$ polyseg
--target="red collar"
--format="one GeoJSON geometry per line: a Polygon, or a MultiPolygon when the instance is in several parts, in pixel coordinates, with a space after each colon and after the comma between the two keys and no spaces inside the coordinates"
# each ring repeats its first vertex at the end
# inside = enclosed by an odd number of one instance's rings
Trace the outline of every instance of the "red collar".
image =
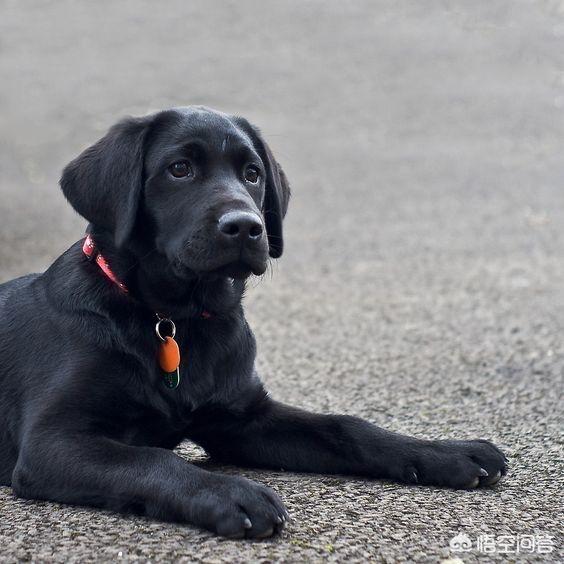
{"type": "MultiPolygon", "coordinates": [[[[110,267],[107,261],[104,257],[98,250],[90,234],[87,234],[84,241],[82,249],[85,256],[90,260],[94,260],[106,277],[119,287],[120,290],[126,294],[128,293],[127,287],[123,282],[119,280],[110,267]]],[[[212,316],[208,311],[204,310],[201,314],[202,319],[208,319],[212,316]]]]}
{"type": "Polygon", "coordinates": [[[101,253],[97,249],[95,244],[90,234],[87,234],[82,249],[84,254],[91,260],[95,260],[96,263],[105,275],[125,293],[129,293],[125,284],[118,279],[111,269],[108,263],[101,253]]]}

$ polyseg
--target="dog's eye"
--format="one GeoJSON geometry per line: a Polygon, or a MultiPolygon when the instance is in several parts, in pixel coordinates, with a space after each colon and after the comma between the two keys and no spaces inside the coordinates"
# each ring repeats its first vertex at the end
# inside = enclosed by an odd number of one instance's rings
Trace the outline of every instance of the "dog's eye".
{"type": "Polygon", "coordinates": [[[176,178],[183,178],[188,177],[193,175],[193,171],[191,166],[188,162],[184,161],[180,161],[172,164],[169,168],[170,173],[176,178]]]}
{"type": "Polygon", "coordinates": [[[260,173],[257,167],[253,166],[249,166],[245,171],[245,180],[249,182],[254,184],[258,182],[260,174],[260,173]]]}

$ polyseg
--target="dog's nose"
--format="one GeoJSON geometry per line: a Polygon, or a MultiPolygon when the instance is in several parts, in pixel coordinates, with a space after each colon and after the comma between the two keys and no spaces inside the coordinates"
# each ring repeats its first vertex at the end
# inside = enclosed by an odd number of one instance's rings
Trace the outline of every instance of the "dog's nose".
{"type": "Polygon", "coordinates": [[[257,214],[249,212],[239,211],[233,211],[225,214],[219,219],[218,227],[221,234],[226,238],[233,241],[245,242],[257,240],[261,238],[263,231],[263,225],[261,220],[257,214]]]}

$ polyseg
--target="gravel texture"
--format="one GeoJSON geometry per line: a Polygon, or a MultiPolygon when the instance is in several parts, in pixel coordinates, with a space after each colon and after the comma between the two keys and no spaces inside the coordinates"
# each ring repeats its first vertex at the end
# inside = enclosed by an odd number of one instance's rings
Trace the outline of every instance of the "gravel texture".
{"type": "MultiPolygon", "coordinates": [[[[550,562],[562,559],[562,399],[564,372],[564,3],[553,1],[407,1],[341,0],[112,2],[2,0],[0,12],[0,280],[43,268],[81,235],[85,224],[65,203],[56,183],[63,165],[121,115],[198,102],[244,115],[261,126],[293,184],[294,194],[288,217],[286,254],[263,281],[253,281],[246,307],[259,344],[259,368],[274,397],[310,409],[360,415],[391,429],[430,438],[490,438],[508,452],[511,468],[504,482],[491,491],[451,491],[337,477],[242,471],[278,490],[294,518],[281,538],[260,542],[231,542],[190,528],[80,508],[16,500],[8,488],[0,488],[0,560],[79,561],[137,560],[202,562],[431,561],[460,557],[464,562],[519,559],[550,562]],[[454,553],[448,540],[460,531],[468,535],[554,535],[555,550],[550,554],[454,553]]],[[[183,444],[180,454],[203,461],[200,450],[183,444]]]]}

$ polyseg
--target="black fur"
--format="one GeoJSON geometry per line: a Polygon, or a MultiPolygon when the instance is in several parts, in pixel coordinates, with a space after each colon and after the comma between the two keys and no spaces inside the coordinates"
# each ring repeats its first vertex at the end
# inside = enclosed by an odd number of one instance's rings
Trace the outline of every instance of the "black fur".
{"type": "Polygon", "coordinates": [[[160,519],[185,521],[229,537],[265,537],[281,529],[288,515],[282,502],[269,488],[246,479],[213,473],[192,465],[171,451],[185,438],[197,442],[216,460],[234,464],[309,472],[351,474],[411,483],[462,488],[493,484],[507,470],[504,455],[488,441],[426,441],[394,434],[355,417],[313,414],[270,400],[254,370],[255,342],[240,305],[247,275],[264,273],[269,256],[280,257],[283,249],[282,221],[290,194],[286,178],[259,132],[244,120],[202,108],[182,108],[119,123],[104,137],[66,167],[60,184],[71,205],[91,223],[89,230],[116,274],[130,289],[126,295],[81,253],[81,241],[72,246],[45,273],[26,276],[0,285],[0,484],[11,485],[17,496],[139,512],[160,519]],[[154,331],[155,311],[173,318],[178,330],[176,337],[184,354],[179,388],[166,388],[156,359],[159,342],[154,331]],[[255,237],[235,228],[236,236],[218,231],[218,219],[234,211],[255,221],[255,237]],[[171,173],[178,168],[191,173],[178,179],[171,173]]]}

